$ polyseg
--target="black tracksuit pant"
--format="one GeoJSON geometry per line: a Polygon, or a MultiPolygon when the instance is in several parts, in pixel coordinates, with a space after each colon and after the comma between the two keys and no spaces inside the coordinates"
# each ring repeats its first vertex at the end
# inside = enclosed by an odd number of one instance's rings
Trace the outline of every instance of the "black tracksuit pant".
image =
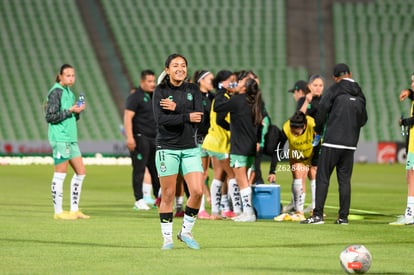
{"type": "Polygon", "coordinates": [[[326,200],[331,176],[334,169],[336,169],[338,184],[340,210],[339,208],[338,218],[347,219],[349,214],[351,195],[351,178],[353,169],[354,155],[355,150],[345,149],[341,149],[322,146],[320,155],[319,156],[316,178],[316,195],[315,208],[312,215],[316,216],[323,217],[324,207],[326,200]]]}
{"type": "Polygon", "coordinates": [[[135,138],[136,143],[136,147],[134,151],[130,152],[133,170],[132,171],[132,181],[134,196],[136,201],[143,198],[142,185],[143,187],[143,180],[145,173],[145,168],[148,167],[149,172],[151,176],[154,197],[158,197],[158,193],[160,188],[159,180],[155,164],[155,139],[146,137],[142,135],[136,135],[135,138]]]}

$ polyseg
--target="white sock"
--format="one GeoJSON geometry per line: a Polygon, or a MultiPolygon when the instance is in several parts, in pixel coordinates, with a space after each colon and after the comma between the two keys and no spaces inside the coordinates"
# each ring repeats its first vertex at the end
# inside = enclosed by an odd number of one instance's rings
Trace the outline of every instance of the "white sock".
{"type": "Polygon", "coordinates": [[[316,180],[314,179],[312,180],[310,180],[311,191],[312,201],[312,211],[315,207],[316,191],[316,180]]]}
{"type": "Polygon", "coordinates": [[[210,187],[211,199],[211,212],[214,214],[218,214],[219,212],[220,207],[221,191],[223,182],[217,179],[213,179],[210,187]]]}
{"type": "Polygon", "coordinates": [[[201,203],[200,206],[199,211],[202,212],[200,211],[205,211],[205,195],[202,195],[201,203]]]}
{"type": "Polygon", "coordinates": [[[407,199],[407,207],[405,213],[405,217],[413,217],[414,215],[414,196],[408,196],[407,199]]]}
{"type": "Polygon", "coordinates": [[[299,205],[301,205],[301,210],[298,212],[304,213],[304,208],[306,196],[306,193],[304,192],[302,192],[300,197],[299,200],[299,205]]]}
{"type": "Polygon", "coordinates": [[[152,184],[146,183],[144,181],[142,188],[144,198],[145,197],[152,197],[152,184]]]}
{"type": "Polygon", "coordinates": [[[53,175],[52,183],[51,186],[52,198],[54,206],[54,210],[55,214],[60,214],[63,210],[62,204],[63,202],[63,183],[65,179],[66,175],[66,173],[62,173],[56,172],[53,175]]]}
{"type": "Polygon", "coordinates": [[[176,210],[182,211],[183,206],[184,198],[183,196],[177,196],[176,198],[175,196],[176,202],[176,210]]]}
{"type": "Polygon", "coordinates": [[[240,192],[239,187],[235,178],[231,178],[233,179],[229,179],[228,186],[228,192],[232,201],[233,207],[233,211],[238,214],[242,212],[242,205],[240,192]]]}
{"type": "Polygon", "coordinates": [[[243,213],[250,215],[254,214],[253,208],[252,205],[252,191],[250,186],[239,191],[242,199],[243,207],[243,213]]]}
{"type": "Polygon", "coordinates": [[[85,175],[78,175],[74,174],[71,181],[71,202],[70,211],[71,211],[75,212],[79,210],[79,204],[82,187],[83,182],[85,177],[85,175]]]}
{"type": "Polygon", "coordinates": [[[304,209],[304,195],[302,185],[302,179],[295,179],[293,180],[292,189],[293,195],[296,212],[300,212],[303,213],[304,209]]]}
{"type": "Polygon", "coordinates": [[[220,206],[221,211],[224,212],[230,211],[230,208],[228,196],[227,194],[223,194],[221,197],[220,206]]]}
{"type": "Polygon", "coordinates": [[[181,232],[184,234],[187,233],[191,233],[191,232],[196,220],[196,217],[192,217],[185,214],[183,219],[183,223],[181,232]]]}
{"type": "Polygon", "coordinates": [[[161,232],[165,243],[173,242],[173,223],[171,222],[167,223],[160,223],[161,225],[161,232]]]}

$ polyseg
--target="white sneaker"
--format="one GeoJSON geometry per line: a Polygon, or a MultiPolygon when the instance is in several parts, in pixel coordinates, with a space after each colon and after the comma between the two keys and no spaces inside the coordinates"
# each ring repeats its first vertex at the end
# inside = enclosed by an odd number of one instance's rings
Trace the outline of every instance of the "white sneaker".
{"type": "Polygon", "coordinates": [[[248,214],[242,213],[242,214],[232,219],[236,222],[254,222],[256,221],[256,217],[255,214],[248,214]]]}
{"type": "Polygon", "coordinates": [[[292,219],[290,215],[291,214],[285,213],[283,213],[279,215],[275,217],[274,216],[274,221],[279,221],[277,222],[286,221],[292,221],[292,219]]]}
{"type": "Polygon", "coordinates": [[[144,202],[148,205],[153,205],[155,204],[155,200],[150,196],[144,196],[143,198],[144,202]]]}
{"type": "Polygon", "coordinates": [[[392,222],[388,224],[390,225],[413,225],[414,223],[414,217],[407,217],[403,215],[401,216],[399,216],[395,222],[392,222]]]}
{"type": "Polygon", "coordinates": [[[143,199],[139,199],[141,200],[136,201],[133,208],[135,210],[150,210],[151,208],[147,205],[143,199]]]}

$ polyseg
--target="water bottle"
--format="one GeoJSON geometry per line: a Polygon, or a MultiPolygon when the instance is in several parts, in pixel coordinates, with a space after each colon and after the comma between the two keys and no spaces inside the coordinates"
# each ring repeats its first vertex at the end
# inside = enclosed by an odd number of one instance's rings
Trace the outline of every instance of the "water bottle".
{"type": "MultiPolygon", "coordinates": [[[[404,136],[408,135],[408,132],[406,126],[405,126],[401,124],[401,135],[404,136]]],[[[403,118],[403,114],[402,113],[400,120],[401,118],[401,122],[402,121],[404,117],[403,118]]]]}
{"type": "Polygon", "coordinates": [[[238,83],[236,82],[231,82],[228,84],[228,88],[236,88],[238,85],[238,83]]]}
{"type": "Polygon", "coordinates": [[[78,98],[77,105],[79,107],[83,104],[85,103],[85,97],[84,93],[81,92],[78,98]]]}
{"type": "Polygon", "coordinates": [[[321,137],[319,134],[316,134],[312,142],[312,146],[315,147],[320,143],[321,137]]]}
{"type": "Polygon", "coordinates": [[[126,137],[126,134],[125,129],[123,124],[120,124],[119,127],[120,131],[122,135],[122,136],[126,137]]]}

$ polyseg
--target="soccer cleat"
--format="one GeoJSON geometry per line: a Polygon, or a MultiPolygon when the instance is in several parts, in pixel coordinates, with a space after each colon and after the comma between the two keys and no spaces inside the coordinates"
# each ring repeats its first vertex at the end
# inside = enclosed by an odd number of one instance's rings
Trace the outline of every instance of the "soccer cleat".
{"type": "Polygon", "coordinates": [[[155,200],[150,196],[144,196],[143,198],[144,202],[148,205],[153,205],[155,204],[155,200]]]}
{"type": "Polygon", "coordinates": [[[76,218],[79,219],[88,219],[91,217],[89,216],[84,214],[80,211],[79,210],[77,211],[72,211],[68,214],[71,216],[75,217],[76,220],[76,218]]]}
{"type": "Polygon", "coordinates": [[[290,216],[291,220],[294,221],[300,221],[298,222],[306,220],[305,216],[301,213],[299,212],[297,212],[291,215],[290,216]]]}
{"type": "Polygon", "coordinates": [[[236,222],[254,222],[256,221],[256,217],[255,214],[248,214],[242,213],[242,214],[232,219],[236,222]]]}
{"type": "Polygon", "coordinates": [[[300,221],[300,224],[324,224],[324,221],[322,217],[316,216],[312,216],[302,221],[300,221]]]}
{"type": "Polygon", "coordinates": [[[204,210],[202,212],[201,210],[198,214],[198,218],[201,219],[210,219],[210,215],[204,210]]]}
{"type": "Polygon", "coordinates": [[[172,240],[167,240],[169,241],[164,241],[164,243],[162,247],[161,246],[161,250],[170,250],[174,248],[174,245],[172,240]]]}
{"type": "Polygon", "coordinates": [[[230,211],[222,211],[221,215],[224,219],[229,218],[237,217],[236,216],[236,215],[233,211],[229,210],[230,211]]]}
{"type": "Polygon", "coordinates": [[[133,209],[138,211],[141,210],[150,210],[150,208],[145,202],[143,199],[139,199],[141,200],[136,201],[133,207],[133,209]]]}
{"type": "Polygon", "coordinates": [[[348,223],[348,219],[344,218],[345,219],[339,218],[335,221],[335,224],[346,225],[350,224],[348,223]]]}
{"type": "Polygon", "coordinates": [[[184,211],[177,211],[174,216],[175,217],[184,217],[184,211]]]}
{"type": "Polygon", "coordinates": [[[283,213],[279,215],[275,217],[274,216],[274,221],[282,222],[283,221],[290,221],[292,220],[290,215],[287,213],[283,213]]]}
{"type": "Polygon", "coordinates": [[[78,218],[75,216],[69,215],[71,214],[66,211],[64,211],[58,214],[54,214],[54,219],[59,220],[59,219],[64,220],[74,220],[78,218]]]}
{"type": "Polygon", "coordinates": [[[200,248],[199,244],[195,241],[191,234],[192,233],[186,233],[184,234],[180,231],[177,235],[178,240],[179,240],[185,243],[189,248],[199,250],[197,249],[201,249],[200,248]]]}
{"type": "Polygon", "coordinates": [[[400,215],[402,216],[398,216],[397,220],[394,222],[389,223],[389,225],[413,225],[414,223],[414,217],[407,217],[404,215],[400,215]]]}

